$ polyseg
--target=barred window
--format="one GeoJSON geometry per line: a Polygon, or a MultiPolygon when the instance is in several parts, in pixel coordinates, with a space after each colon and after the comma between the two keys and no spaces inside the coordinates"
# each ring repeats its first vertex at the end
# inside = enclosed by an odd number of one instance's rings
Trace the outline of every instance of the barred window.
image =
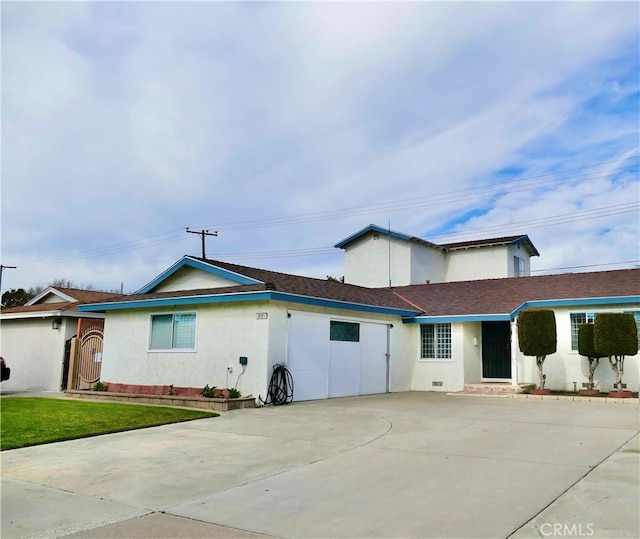
{"type": "Polygon", "coordinates": [[[421,344],[421,359],[447,359],[451,358],[451,324],[447,323],[443,324],[426,324],[420,326],[421,344]]]}
{"type": "Polygon", "coordinates": [[[178,313],[174,314],[151,315],[150,349],[155,350],[190,349],[195,349],[195,339],[196,317],[196,313],[178,313]]]}

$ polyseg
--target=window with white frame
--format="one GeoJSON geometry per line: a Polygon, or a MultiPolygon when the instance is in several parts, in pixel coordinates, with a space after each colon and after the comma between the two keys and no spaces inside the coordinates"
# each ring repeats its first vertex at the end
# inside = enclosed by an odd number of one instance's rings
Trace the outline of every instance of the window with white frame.
{"type": "Polygon", "coordinates": [[[451,358],[451,324],[447,323],[441,324],[425,324],[420,326],[421,346],[421,359],[447,359],[451,358]]]}
{"type": "Polygon", "coordinates": [[[595,313],[570,313],[571,323],[571,350],[578,350],[578,330],[581,325],[587,323],[594,323],[596,315],[595,313]]]}
{"type": "Polygon", "coordinates": [[[165,314],[151,315],[150,350],[191,350],[195,349],[196,313],[173,313],[171,314],[165,314]]]}

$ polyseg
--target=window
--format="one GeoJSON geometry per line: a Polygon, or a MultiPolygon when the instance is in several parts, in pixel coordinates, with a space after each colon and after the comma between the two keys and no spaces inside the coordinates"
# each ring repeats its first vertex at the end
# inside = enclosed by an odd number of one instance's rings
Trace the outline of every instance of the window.
{"type": "Polygon", "coordinates": [[[173,314],[151,315],[151,324],[150,349],[155,350],[186,349],[195,349],[195,337],[196,317],[196,313],[180,313],[178,314],[173,314]]]}
{"type": "Polygon", "coordinates": [[[570,313],[571,323],[571,350],[578,350],[578,330],[580,325],[587,323],[594,323],[596,315],[593,313],[570,313]]]}
{"type": "Polygon", "coordinates": [[[514,276],[517,277],[521,277],[525,276],[525,263],[524,259],[514,256],[514,276]]]}
{"type": "Polygon", "coordinates": [[[360,341],[359,334],[360,325],[358,323],[354,323],[337,321],[330,321],[330,341],[337,341],[358,342],[360,341]]]}
{"type": "Polygon", "coordinates": [[[451,324],[428,324],[420,326],[421,336],[421,359],[447,359],[451,358],[451,324]]]}

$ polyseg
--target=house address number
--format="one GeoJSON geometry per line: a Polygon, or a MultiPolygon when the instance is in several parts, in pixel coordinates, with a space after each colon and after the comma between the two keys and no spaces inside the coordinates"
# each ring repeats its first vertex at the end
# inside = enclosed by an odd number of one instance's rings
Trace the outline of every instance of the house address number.
{"type": "Polygon", "coordinates": [[[256,313],[256,319],[268,319],[268,313],[266,312],[258,312],[260,313],[256,313]]]}

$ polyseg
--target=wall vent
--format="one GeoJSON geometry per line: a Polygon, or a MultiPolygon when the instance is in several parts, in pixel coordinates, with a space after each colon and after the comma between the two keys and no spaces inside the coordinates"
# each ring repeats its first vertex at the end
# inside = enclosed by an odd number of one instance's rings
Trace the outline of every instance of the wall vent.
{"type": "Polygon", "coordinates": [[[436,387],[440,387],[443,386],[443,382],[441,381],[432,381],[432,386],[436,387]]]}

